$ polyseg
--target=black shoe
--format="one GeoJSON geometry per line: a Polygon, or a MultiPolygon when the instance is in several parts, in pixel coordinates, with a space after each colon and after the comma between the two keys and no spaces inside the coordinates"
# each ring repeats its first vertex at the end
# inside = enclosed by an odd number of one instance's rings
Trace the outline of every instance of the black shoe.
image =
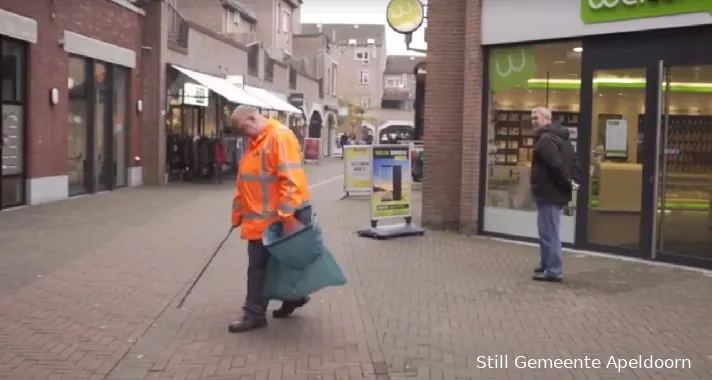
{"type": "Polygon", "coordinates": [[[563,281],[563,277],[561,276],[557,276],[547,275],[543,273],[538,273],[540,274],[536,274],[533,276],[533,280],[537,281],[548,282],[556,282],[558,283],[563,281]]]}
{"type": "Polygon", "coordinates": [[[242,319],[244,320],[234,322],[229,325],[228,329],[230,333],[241,333],[249,331],[267,327],[267,321],[264,319],[242,319]]]}
{"type": "Polygon", "coordinates": [[[534,273],[537,274],[541,274],[545,271],[544,270],[542,267],[538,267],[534,269],[534,273]]]}
{"type": "Polygon", "coordinates": [[[299,300],[293,301],[283,301],[282,305],[279,309],[272,311],[273,318],[280,319],[288,318],[293,314],[296,309],[304,306],[310,301],[310,297],[306,297],[299,300]]]}

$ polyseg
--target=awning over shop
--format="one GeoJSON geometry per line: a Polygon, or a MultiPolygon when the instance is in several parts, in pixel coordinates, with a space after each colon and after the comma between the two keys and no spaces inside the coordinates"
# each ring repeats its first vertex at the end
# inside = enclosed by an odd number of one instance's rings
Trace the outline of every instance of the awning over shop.
{"type": "Polygon", "coordinates": [[[273,108],[270,104],[252,95],[245,90],[238,87],[232,84],[225,79],[218,77],[201,73],[188,69],[174,65],[171,66],[188,77],[213,91],[233,103],[253,106],[255,107],[271,109],[273,108]]]}
{"type": "Polygon", "coordinates": [[[278,111],[289,113],[296,113],[301,114],[302,110],[292,105],[284,100],[273,94],[267,90],[253,86],[245,85],[244,88],[247,92],[262,101],[271,105],[269,108],[278,111]]]}

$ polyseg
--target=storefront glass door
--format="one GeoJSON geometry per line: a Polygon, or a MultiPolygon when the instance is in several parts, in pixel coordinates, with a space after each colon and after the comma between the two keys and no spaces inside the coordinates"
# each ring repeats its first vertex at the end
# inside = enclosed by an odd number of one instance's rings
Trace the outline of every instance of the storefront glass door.
{"type": "Polygon", "coordinates": [[[25,132],[26,74],[25,45],[18,41],[0,38],[0,169],[0,209],[17,206],[25,203],[25,132]]]}
{"type": "Polygon", "coordinates": [[[639,250],[641,237],[640,230],[644,202],[642,197],[644,184],[643,169],[643,121],[646,110],[646,68],[617,69],[597,69],[593,71],[592,84],[590,135],[590,149],[589,192],[587,234],[589,243],[632,250],[639,250]]]}
{"type": "Polygon", "coordinates": [[[662,85],[660,90],[661,112],[657,151],[657,176],[656,213],[653,257],[660,255],[678,256],[712,261],[712,65],[669,66],[661,61],[660,66],[662,85]]]}

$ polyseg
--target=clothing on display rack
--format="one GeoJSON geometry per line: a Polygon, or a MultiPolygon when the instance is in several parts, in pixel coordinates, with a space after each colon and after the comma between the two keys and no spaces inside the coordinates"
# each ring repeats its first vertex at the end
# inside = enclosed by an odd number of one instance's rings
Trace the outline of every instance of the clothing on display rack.
{"type": "Polygon", "coordinates": [[[228,162],[227,156],[224,145],[221,140],[214,137],[198,136],[169,135],[167,138],[167,163],[169,174],[177,174],[180,180],[185,179],[185,174],[189,174],[191,179],[209,179],[218,178],[222,172],[222,166],[228,162]]]}
{"type": "Polygon", "coordinates": [[[243,138],[236,136],[229,136],[225,137],[223,141],[226,152],[226,163],[229,167],[228,172],[232,174],[236,174],[239,166],[239,162],[242,156],[243,148],[243,138]]]}

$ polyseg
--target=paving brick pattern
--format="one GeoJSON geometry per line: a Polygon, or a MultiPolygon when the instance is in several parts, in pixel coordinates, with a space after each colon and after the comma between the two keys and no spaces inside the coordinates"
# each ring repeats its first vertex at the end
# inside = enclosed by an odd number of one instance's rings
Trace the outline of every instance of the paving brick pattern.
{"type": "MultiPolygon", "coordinates": [[[[2,235],[2,240],[37,244],[58,256],[63,255],[61,234],[79,241],[70,223],[99,236],[104,227],[96,213],[113,214],[114,221],[103,225],[116,229],[115,235],[91,246],[69,240],[66,244],[78,253],[56,268],[0,297],[0,379],[172,379],[230,380],[259,379],[712,379],[712,353],[711,294],[712,279],[703,274],[616,260],[571,254],[566,257],[566,284],[538,284],[528,280],[537,257],[533,248],[440,232],[429,232],[423,237],[380,242],[358,238],[352,232],[368,223],[368,206],[365,200],[340,200],[340,180],[313,189],[313,197],[329,245],[349,278],[349,286],[322,291],[291,320],[270,320],[270,328],[243,335],[227,334],[227,324],[239,316],[245,285],[245,244],[231,238],[181,310],[176,307],[178,297],[223,235],[224,198],[229,197],[230,189],[183,187],[129,191],[0,214],[0,229],[13,217],[35,222],[43,234],[18,231],[2,235]],[[689,359],[692,368],[662,370],[605,368],[609,358],[635,358],[639,356],[689,359]],[[583,358],[600,359],[602,368],[576,369],[515,369],[516,356],[547,359],[583,358]],[[510,368],[496,369],[479,368],[478,356],[508,355],[510,368]],[[72,203],[93,217],[80,225],[72,203]],[[118,223],[132,214],[142,217],[132,225],[118,223]],[[49,225],[61,232],[50,233],[49,225]]],[[[328,178],[329,164],[309,176],[328,178]]]]}
{"type": "MultiPolygon", "coordinates": [[[[221,187],[214,185],[179,184],[165,188],[128,189],[115,192],[0,213],[0,379],[103,379],[141,338],[159,315],[189,282],[227,230],[232,189],[229,183],[221,187]]],[[[319,181],[341,172],[340,161],[308,168],[310,178],[319,181]]]]}

